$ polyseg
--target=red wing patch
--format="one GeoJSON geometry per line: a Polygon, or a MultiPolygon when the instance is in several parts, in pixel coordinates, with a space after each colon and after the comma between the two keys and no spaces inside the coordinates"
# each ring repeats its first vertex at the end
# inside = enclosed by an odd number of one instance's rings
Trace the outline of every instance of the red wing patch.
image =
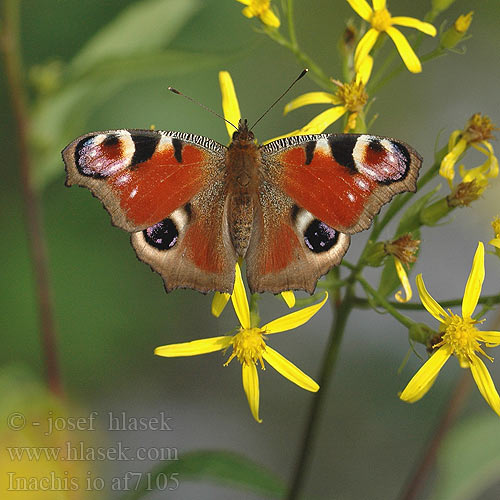
{"type": "Polygon", "coordinates": [[[340,230],[354,225],[364,211],[367,200],[376,186],[376,182],[365,175],[352,171],[340,164],[329,154],[325,151],[316,151],[309,164],[305,164],[305,153],[303,147],[295,147],[284,152],[280,157],[284,167],[281,180],[286,193],[300,205],[329,226],[340,230]]]}
{"type": "MultiPolygon", "coordinates": [[[[210,273],[221,273],[225,271],[227,259],[227,249],[221,248],[222,244],[220,231],[211,229],[213,225],[207,224],[206,218],[203,217],[188,227],[183,243],[186,249],[186,255],[197,268],[210,273]]],[[[222,226],[220,220],[214,221],[222,226]]]]}
{"type": "Polygon", "coordinates": [[[403,143],[388,138],[366,135],[344,134],[331,134],[292,137],[278,140],[270,143],[262,148],[262,158],[265,174],[301,207],[305,209],[328,226],[340,232],[353,233],[366,229],[383,204],[389,201],[394,195],[404,191],[415,191],[418,173],[421,163],[421,158],[413,149],[403,143]]]}
{"type": "Polygon", "coordinates": [[[189,201],[203,187],[203,164],[206,160],[206,156],[201,149],[191,145],[186,145],[183,149],[182,163],[178,162],[174,155],[174,147],[167,147],[154,153],[150,159],[133,167],[121,170],[106,180],[119,198],[121,207],[125,212],[128,219],[138,226],[150,226],[166,217],[176,209],[189,201]]]}

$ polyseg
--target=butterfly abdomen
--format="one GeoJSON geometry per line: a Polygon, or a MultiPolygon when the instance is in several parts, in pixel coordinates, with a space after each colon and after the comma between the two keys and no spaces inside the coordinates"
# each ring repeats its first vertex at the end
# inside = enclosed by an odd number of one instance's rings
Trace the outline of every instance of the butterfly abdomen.
{"type": "Polygon", "coordinates": [[[234,249],[239,257],[244,257],[248,248],[252,232],[255,208],[255,203],[258,203],[257,197],[258,179],[258,166],[260,162],[260,153],[257,146],[253,141],[235,139],[228,149],[226,156],[227,186],[227,211],[229,231],[234,249]]]}

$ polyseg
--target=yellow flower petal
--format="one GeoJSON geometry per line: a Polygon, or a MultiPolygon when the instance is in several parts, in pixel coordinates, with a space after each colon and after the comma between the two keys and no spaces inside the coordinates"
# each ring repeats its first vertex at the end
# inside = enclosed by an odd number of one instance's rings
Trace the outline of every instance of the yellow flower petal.
{"type": "Polygon", "coordinates": [[[492,178],[496,178],[498,176],[499,170],[498,160],[495,155],[493,148],[488,141],[481,141],[480,144],[486,147],[486,150],[477,143],[471,143],[472,147],[484,154],[488,157],[487,161],[479,167],[482,171],[486,177],[492,178]]]}
{"type": "Polygon", "coordinates": [[[339,104],[338,99],[333,95],[329,93],[317,91],[318,92],[310,92],[302,95],[296,98],[287,104],[284,109],[284,113],[285,115],[291,111],[303,106],[318,103],[322,104],[326,103],[331,104],[339,104]]]}
{"type": "Polygon", "coordinates": [[[242,11],[243,15],[248,18],[251,18],[255,16],[255,14],[252,8],[250,7],[245,7],[242,11]]]}
{"type": "Polygon", "coordinates": [[[357,73],[360,69],[363,62],[364,58],[368,56],[371,50],[375,44],[378,37],[380,33],[376,30],[374,28],[370,28],[361,39],[358,43],[356,48],[354,57],[355,65],[355,70],[357,73]]]}
{"type": "Polygon", "coordinates": [[[254,363],[242,363],[242,377],[243,387],[247,397],[251,412],[255,420],[259,423],[263,422],[259,417],[259,384],[257,370],[254,363]]]}
{"type": "Polygon", "coordinates": [[[484,342],[488,344],[488,347],[494,347],[500,345],[500,332],[498,331],[479,331],[476,335],[477,340],[484,342]]]}
{"type": "Polygon", "coordinates": [[[474,355],[470,360],[470,369],[477,386],[481,394],[493,410],[500,416],[500,398],[489,373],[483,362],[478,356],[474,355]]]}
{"type": "Polygon", "coordinates": [[[252,1],[253,0],[236,0],[239,2],[245,5],[250,5],[252,1]]]}
{"type": "Polygon", "coordinates": [[[280,21],[279,19],[274,13],[271,9],[266,9],[259,17],[263,23],[270,27],[277,28],[280,26],[280,21]]]}
{"type": "Polygon", "coordinates": [[[300,387],[311,392],[316,392],[319,390],[319,386],[316,382],[297,367],[276,351],[268,346],[266,346],[266,349],[263,353],[263,358],[278,372],[283,376],[300,387]]]}
{"type": "Polygon", "coordinates": [[[231,295],[227,293],[215,292],[214,296],[212,300],[211,311],[212,315],[218,318],[224,309],[227,303],[231,297],[231,295]]]}
{"type": "Polygon", "coordinates": [[[419,20],[411,17],[401,16],[392,17],[392,24],[408,27],[414,28],[426,34],[434,37],[437,33],[436,28],[432,24],[425,22],[419,20]]]}
{"type": "Polygon", "coordinates": [[[289,308],[291,308],[295,306],[296,299],[294,294],[293,291],[285,291],[281,293],[281,295],[283,299],[289,308]]]}
{"type": "Polygon", "coordinates": [[[295,328],[305,323],[317,313],[325,303],[328,297],[328,293],[325,291],[325,297],[320,303],[307,307],[284,316],[272,321],[260,328],[267,334],[270,334],[287,331],[295,328]]]}
{"type": "Polygon", "coordinates": [[[369,4],[364,0],[347,0],[347,1],[354,11],[362,18],[366,21],[369,21],[373,12],[373,10],[369,4]]]}
{"type": "Polygon", "coordinates": [[[230,345],[232,337],[230,336],[221,336],[182,343],[166,345],[157,347],[154,352],[155,355],[166,357],[172,357],[191,356],[209,353],[221,350],[226,348],[230,345]]]}
{"type": "Polygon", "coordinates": [[[494,246],[500,249],[500,238],[495,238],[491,240],[490,239],[489,244],[494,246]]]}
{"type": "Polygon", "coordinates": [[[344,106],[335,106],[337,107],[330,108],[319,114],[303,127],[299,130],[293,135],[300,135],[317,134],[321,133],[332,124],[345,114],[347,110],[344,106]]]}
{"type": "MultiPolygon", "coordinates": [[[[237,126],[241,116],[239,105],[236,94],[233,82],[229,72],[225,71],[219,71],[219,80],[222,97],[222,105],[224,117],[235,126],[237,126]]],[[[235,129],[226,122],[226,126],[229,136],[231,141],[235,129]]]]}
{"type": "Polygon", "coordinates": [[[416,278],[416,282],[421,302],[430,314],[439,321],[443,322],[444,317],[445,318],[449,316],[441,306],[429,293],[426,288],[421,273],[416,278]]]}
{"type": "Polygon", "coordinates": [[[250,314],[248,302],[246,293],[241,274],[241,270],[238,262],[235,267],[235,282],[233,292],[231,296],[232,301],[235,312],[239,320],[242,327],[249,330],[251,326],[250,321],[250,314]]]}
{"type": "Polygon", "coordinates": [[[399,259],[394,258],[395,267],[400,281],[403,287],[405,293],[405,297],[400,290],[395,294],[395,299],[401,303],[405,303],[412,299],[412,291],[410,283],[405,269],[403,265],[399,259]]]}
{"type": "Polygon", "coordinates": [[[372,70],[373,66],[373,57],[367,55],[361,62],[358,69],[356,73],[355,81],[359,84],[361,83],[365,85],[368,81],[371,75],[372,70]]]}
{"type": "Polygon", "coordinates": [[[422,71],[422,67],[420,62],[417,56],[411,47],[404,35],[397,29],[391,26],[385,31],[391,38],[395,44],[398,51],[406,66],[409,71],[414,73],[418,73],[422,71]]]}
{"type": "Polygon", "coordinates": [[[373,5],[373,9],[376,10],[381,10],[386,8],[386,0],[374,0],[372,1],[373,5]]]}
{"type": "Polygon", "coordinates": [[[485,274],[484,261],[484,246],[482,242],[479,242],[473,261],[472,268],[466,284],[465,290],[462,303],[462,317],[467,319],[471,317],[478,302],[480,295],[485,274]]]}
{"type": "MultiPolygon", "coordinates": [[[[463,153],[467,146],[467,141],[462,138],[456,143],[446,155],[443,159],[440,166],[439,174],[445,178],[449,180],[450,186],[455,174],[454,167],[459,158],[463,153]]],[[[460,131],[455,131],[450,138],[450,142],[452,142],[452,136],[460,131]]],[[[450,150],[450,144],[449,145],[450,150]]]]}
{"type": "Polygon", "coordinates": [[[417,401],[423,397],[429,390],[443,366],[452,354],[451,349],[447,346],[442,346],[429,358],[413,377],[400,395],[400,399],[407,402],[412,403],[417,401]]]}

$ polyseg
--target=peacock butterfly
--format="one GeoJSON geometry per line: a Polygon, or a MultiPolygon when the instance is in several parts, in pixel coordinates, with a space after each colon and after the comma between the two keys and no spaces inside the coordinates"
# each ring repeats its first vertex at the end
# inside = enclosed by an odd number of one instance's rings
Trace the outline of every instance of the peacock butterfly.
{"type": "Polygon", "coordinates": [[[131,241],[139,259],[147,263],[162,276],[167,291],[179,288],[191,288],[204,292],[215,290],[230,293],[233,289],[236,261],[245,257],[248,286],[252,292],[302,290],[312,293],[319,278],[340,261],[348,249],[351,235],[369,227],[374,216],[397,193],[416,190],[416,181],[422,160],[418,153],[408,145],[387,137],[350,134],[324,134],[297,136],[279,139],[262,146],[257,145],[246,120],[241,120],[229,146],[222,145],[208,138],[187,133],[145,130],[113,130],[86,134],[69,144],[62,153],[67,173],[66,186],[76,184],[88,187],[110,213],[113,224],[131,233],[131,241]]]}

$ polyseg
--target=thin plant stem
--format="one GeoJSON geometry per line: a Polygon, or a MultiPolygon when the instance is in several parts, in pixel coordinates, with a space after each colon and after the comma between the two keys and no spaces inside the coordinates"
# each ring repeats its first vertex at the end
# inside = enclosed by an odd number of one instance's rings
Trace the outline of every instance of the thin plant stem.
{"type": "Polygon", "coordinates": [[[20,2],[16,0],[4,0],[2,12],[3,16],[0,38],[0,49],[3,54],[7,85],[15,122],[19,153],[19,170],[20,174],[28,245],[34,272],[36,301],[38,308],[40,333],[46,372],[47,383],[50,390],[57,394],[62,394],[53,310],[52,296],[49,279],[47,252],[43,227],[41,204],[33,183],[31,175],[32,169],[29,146],[29,118],[26,93],[25,89],[19,39],[20,2]]]}
{"type": "MultiPolygon", "coordinates": [[[[386,301],[389,305],[396,309],[407,310],[425,310],[424,306],[420,303],[402,303],[394,301],[386,301]]],[[[500,303],[500,294],[495,295],[485,295],[479,298],[478,304],[485,304],[491,307],[500,303]]],[[[455,298],[457,299],[443,300],[437,300],[440,305],[445,309],[450,307],[461,306],[463,298],[455,298]]],[[[356,307],[363,308],[370,308],[371,306],[367,299],[359,297],[354,297],[353,300],[356,307]]]]}
{"type": "Polygon", "coordinates": [[[289,35],[291,46],[298,47],[297,39],[294,21],[294,6],[293,4],[294,0],[287,0],[287,15],[289,35]]]}
{"type": "Polygon", "coordinates": [[[296,500],[299,496],[301,490],[309,468],[314,444],[316,440],[325,399],[332,380],[333,371],[336,365],[341,343],[349,315],[352,309],[352,301],[353,287],[352,282],[348,287],[343,300],[339,303],[334,303],[335,311],[335,319],[330,332],[329,343],[327,347],[323,361],[319,380],[320,390],[315,395],[309,413],[303,435],[300,450],[296,464],[293,472],[292,479],[288,493],[286,497],[287,500],[296,500]]]}
{"type": "Polygon", "coordinates": [[[471,379],[469,371],[464,369],[464,372],[459,380],[439,422],[415,469],[408,479],[398,498],[400,500],[412,500],[416,498],[422,487],[429,471],[433,467],[440,445],[455,421],[470,391],[471,385],[471,379]]]}
{"type": "Polygon", "coordinates": [[[358,275],[358,280],[367,293],[371,295],[377,303],[381,306],[399,322],[404,326],[408,328],[412,327],[416,323],[406,316],[402,314],[388,301],[371,286],[362,276],[358,275]]]}

